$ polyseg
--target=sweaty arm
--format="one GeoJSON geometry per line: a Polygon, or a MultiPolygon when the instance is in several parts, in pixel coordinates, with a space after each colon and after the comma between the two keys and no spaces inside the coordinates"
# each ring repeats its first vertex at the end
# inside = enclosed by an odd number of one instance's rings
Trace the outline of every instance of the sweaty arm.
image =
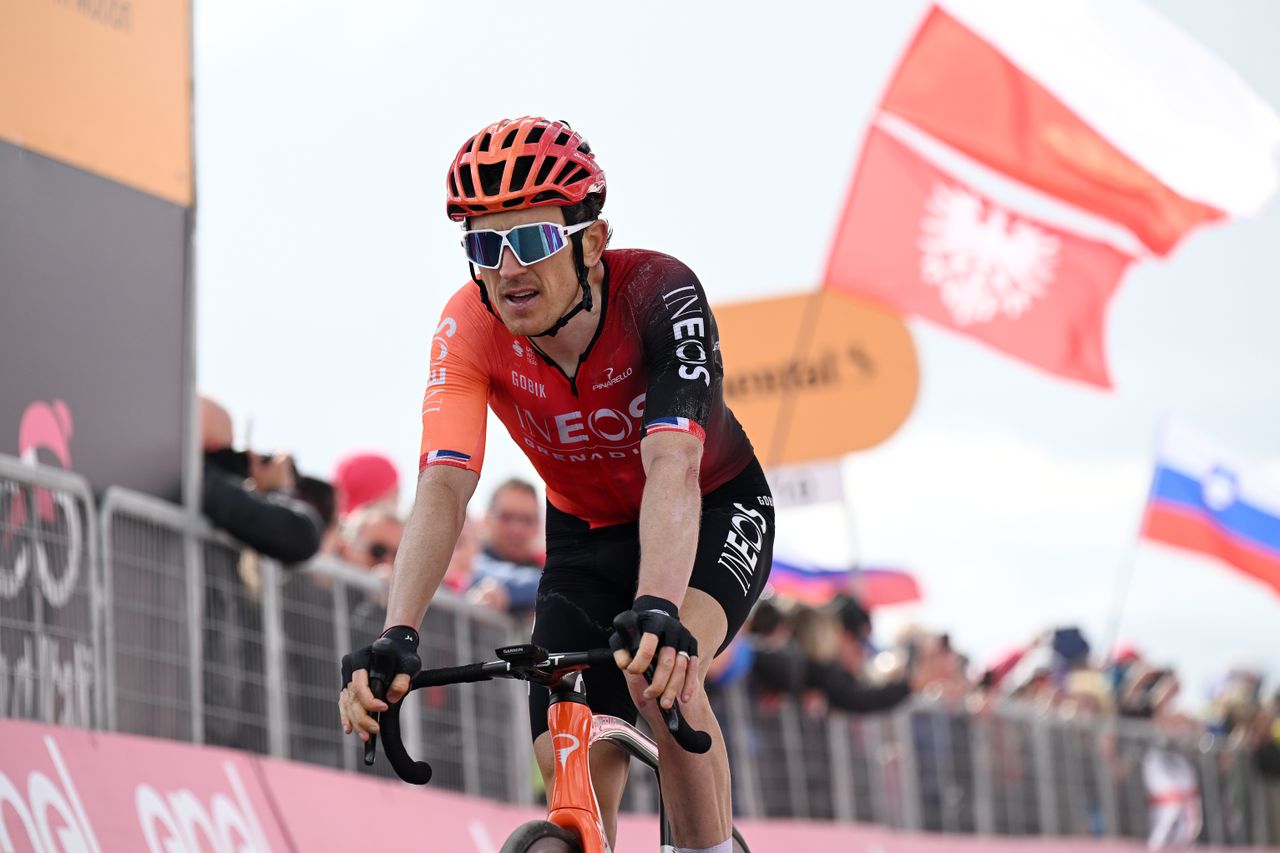
{"type": "Polygon", "coordinates": [[[637,596],[650,595],[669,600],[679,606],[685,595],[695,556],[701,512],[701,492],[699,482],[699,470],[702,454],[702,442],[694,436],[677,432],[659,432],[645,438],[641,444],[641,455],[646,475],[646,481],[641,502],[640,523],[641,560],[637,596]]]}
{"type": "Polygon", "coordinates": [[[645,359],[649,374],[641,455],[646,477],[640,512],[641,561],[637,594],[658,596],[679,605],[683,601],[695,557],[701,512],[700,469],[706,425],[715,396],[721,392],[722,370],[714,321],[702,287],[692,272],[672,259],[673,273],[638,313],[636,321],[645,346],[645,359]]]}

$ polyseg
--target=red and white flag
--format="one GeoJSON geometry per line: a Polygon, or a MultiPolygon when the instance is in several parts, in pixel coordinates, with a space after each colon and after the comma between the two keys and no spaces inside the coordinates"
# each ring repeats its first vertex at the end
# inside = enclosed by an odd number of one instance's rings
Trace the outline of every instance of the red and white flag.
{"type": "Polygon", "coordinates": [[[945,172],[880,128],[871,128],[824,279],[828,287],[874,299],[904,313],[915,314],[973,336],[993,346],[1057,374],[1109,388],[1110,384],[1103,347],[1103,323],[1107,304],[1131,258],[1116,249],[1019,214],[945,172]]]}
{"type": "Polygon", "coordinates": [[[1014,0],[942,0],[928,12],[891,82],[868,137],[827,267],[825,285],[869,297],[957,329],[1052,372],[1106,387],[1110,385],[1103,349],[1103,320],[1107,303],[1133,255],[1166,254],[1197,224],[1258,211],[1280,184],[1280,119],[1232,70],[1138,0],[1078,0],[1053,5],[1014,0]],[[1100,229],[1127,253],[1082,235],[1100,229]],[[1054,218],[1055,226],[1020,213],[1029,207],[1054,218]],[[956,168],[978,182],[978,190],[950,173],[956,168]]]}
{"type": "Polygon", "coordinates": [[[1151,251],[1165,255],[1195,224],[1258,211],[1280,183],[1280,118],[1230,68],[1139,0],[1083,0],[1054,4],[1028,3],[1023,0],[947,0],[930,11],[907,51],[882,103],[882,109],[1000,172],[1129,228],[1151,251]]]}

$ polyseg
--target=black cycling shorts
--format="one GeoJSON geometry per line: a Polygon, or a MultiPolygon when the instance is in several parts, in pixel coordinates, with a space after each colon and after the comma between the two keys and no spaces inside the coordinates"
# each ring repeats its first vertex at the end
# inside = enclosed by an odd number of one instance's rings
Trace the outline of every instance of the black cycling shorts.
{"type": "MultiPolygon", "coordinates": [[[[547,559],[537,594],[532,642],[553,653],[607,647],[614,617],[632,606],[637,588],[640,551],[638,522],[593,529],[584,521],[547,505],[547,559]]],[[[754,458],[742,472],[704,497],[698,544],[689,585],[715,598],[724,608],[728,630],[718,655],[741,628],[765,584],[771,567],[775,522],[771,493],[759,463],[754,458]]],[[[590,668],[584,676],[587,699],[593,712],[613,715],[634,723],[637,715],[622,672],[611,665],[590,668]]],[[[530,684],[529,700],[532,737],[547,731],[548,689],[530,684]]]]}

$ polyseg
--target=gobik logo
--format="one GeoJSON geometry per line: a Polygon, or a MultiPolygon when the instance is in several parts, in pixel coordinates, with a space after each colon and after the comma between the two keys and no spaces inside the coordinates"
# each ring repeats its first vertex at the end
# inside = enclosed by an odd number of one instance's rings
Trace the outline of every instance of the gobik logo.
{"type": "MultiPolygon", "coordinates": [[[[32,489],[13,482],[1,482],[0,487],[0,515],[6,522],[0,537],[0,599],[16,599],[33,572],[47,603],[57,609],[65,606],[76,588],[84,549],[83,524],[79,510],[72,496],[39,488],[32,489]],[[55,540],[58,546],[54,558],[50,556],[50,546],[55,540]],[[29,505],[35,509],[33,518],[29,505]]],[[[19,456],[26,464],[57,464],[68,471],[71,467],[70,444],[73,428],[70,411],[64,401],[56,400],[51,403],[37,402],[28,407],[21,420],[19,430],[19,456]]]]}

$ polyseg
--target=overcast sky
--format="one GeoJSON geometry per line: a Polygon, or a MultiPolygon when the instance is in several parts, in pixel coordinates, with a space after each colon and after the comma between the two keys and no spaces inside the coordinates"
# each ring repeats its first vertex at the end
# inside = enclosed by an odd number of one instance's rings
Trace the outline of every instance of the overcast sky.
{"type": "MultiPolygon", "coordinates": [[[[409,496],[416,466],[429,339],[443,303],[467,277],[454,226],[442,213],[444,169],[467,136],[498,117],[535,113],[567,119],[590,140],[610,178],[607,213],[618,245],[652,248],[678,256],[698,273],[714,304],[816,287],[863,131],[898,56],[925,8],[925,2],[552,4],[462,3],[219,0],[195,3],[198,349],[200,386],[224,401],[256,450],[293,450],[302,469],[326,476],[337,457],[353,449],[383,450],[397,460],[409,496]]],[[[1154,658],[1180,664],[1194,706],[1215,674],[1234,662],[1263,666],[1280,678],[1280,597],[1213,562],[1135,541],[1159,422],[1180,414],[1280,477],[1280,287],[1280,206],[1273,201],[1259,217],[1193,233],[1167,260],[1136,265],[1111,304],[1106,337],[1115,389],[1109,392],[1054,378],[947,331],[911,321],[921,367],[920,395],[909,421],[890,441],[845,461],[852,533],[838,506],[786,513],[780,520],[779,549],[833,562],[848,558],[911,569],[925,586],[926,602],[908,615],[945,630],[980,662],[1054,624],[1079,623],[1100,644],[1121,577],[1134,573],[1121,633],[1154,658]]],[[[1280,3],[1164,0],[1153,5],[1227,61],[1271,104],[1280,104],[1280,3]]],[[[478,499],[505,476],[533,471],[493,417],[478,499]]]]}

